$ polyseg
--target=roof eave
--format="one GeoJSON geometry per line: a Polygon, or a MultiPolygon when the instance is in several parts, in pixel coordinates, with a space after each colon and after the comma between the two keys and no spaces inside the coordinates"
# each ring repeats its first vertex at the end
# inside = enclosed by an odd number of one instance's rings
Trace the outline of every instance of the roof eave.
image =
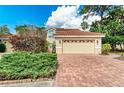
{"type": "Polygon", "coordinates": [[[105,37],[105,35],[54,35],[55,38],[60,37],[105,37]]]}

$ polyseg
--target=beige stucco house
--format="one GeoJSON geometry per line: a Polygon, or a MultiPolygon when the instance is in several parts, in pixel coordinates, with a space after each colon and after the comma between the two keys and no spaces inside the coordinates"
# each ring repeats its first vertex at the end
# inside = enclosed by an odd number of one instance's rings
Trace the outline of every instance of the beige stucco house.
{"type": "Polygon", "coordinates": [[[9,38],[13,37],[11,36],[13,35],[7,34],[8,35],[0,34],[0,41],[4,42],[6,46],[6,50],[7,48],[6,52],[12,52],[13,51],[12,46],[9,41],[9,38]]]}
{"type": "Polygon", "coordinates": [[[56,28],[58,29],[51,30],[52,32],[50,33],[54,33],[54,36],[52,36],[51,40],[49,39],[51,38],[47,39],[52,42],[51,43],[54,41],[56,42],[56,53],[59,54],[101,54],[101,42],[103,41],[101,41],[104,36],[103,34],[94,32],[90,32],[82,31],[78,29],[72,29],[56,28]]]}

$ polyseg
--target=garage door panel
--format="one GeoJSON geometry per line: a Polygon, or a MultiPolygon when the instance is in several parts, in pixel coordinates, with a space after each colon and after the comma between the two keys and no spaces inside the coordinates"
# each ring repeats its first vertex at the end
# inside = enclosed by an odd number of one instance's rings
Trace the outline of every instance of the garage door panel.
{"type": "Polygon", "coordinates": [[[66,41],[68,42],[63,42],[63,53],[88,53],[86,54],[90,53],[94,53],[94,41],[75,41],[77,42],[73,41],[66,41]]]}

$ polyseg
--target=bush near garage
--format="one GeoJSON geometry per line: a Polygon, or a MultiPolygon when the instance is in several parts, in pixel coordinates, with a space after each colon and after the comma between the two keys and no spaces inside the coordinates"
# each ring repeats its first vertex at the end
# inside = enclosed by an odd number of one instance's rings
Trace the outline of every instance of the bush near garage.
{"type": "Polygon", "coordinates": [[[10,42],[12,45],[14,50],[17,51],[27,51],[37,53],[43,52],[47,52],[48,48],[47,45],[47,41],[39,37],[33,37],[35,36],[31,37],[33,36],[23,37],[18,36],[14,36],[10,38],[10,42]]]}
{"type": "Polygon", "coordinates": [[[6,52],[6,45],[4,43],[0,42],[0,51],[1,53],[6,52]]]}
{"type": "Polygon", "coordinates": [[[111,48],[110,44],[103,44],[102,47],[102,54],[107,55],[108,55],[111,49],[111,48]]]}
{"type": "Polygon", "coordinates": [[[1,59],[0,60],[0,80],[8,80],[21,79],[32,78],[30,79],[43,78],[53,78],[56,72],[57,60],[57,56],[56,54],[48,53],[39,53],[23,52],[14,52],[10,54],[7,54],[3,55],[1,59]]]}

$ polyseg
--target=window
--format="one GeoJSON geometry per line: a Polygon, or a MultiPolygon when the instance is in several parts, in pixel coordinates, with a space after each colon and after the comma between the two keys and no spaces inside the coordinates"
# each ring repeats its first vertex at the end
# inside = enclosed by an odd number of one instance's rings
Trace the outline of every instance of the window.
{"type": "Polygon", "coordinates": [[[86,41],[89,42],[89,40],[86,41]]]}
{"type": "Polygon", "coordinates": [[[52,36],[49,36],[49,38],[52,38],[52,36]]]}
{"type": "Polygon", "coordinates": [[[82,42],[85,42],[85,40],[82,40],[82,42]]]}
{"type": "Polygon", "coordinates": [[[69,43],[69,40],[66,41],[69,43]]]}
{"type": "Polygon", "coordinates": [[[78,41],[81,43],[81,40],[78,41]]]}
{"type": "Polygon", "coordinates": [[[52,34],[52,31],[50,30],[49,29],[48,34],[52,34]]]}
{"type": "Polygon", "coordinates": [[[52,30],[48,30],[48,36],[49,38],[53,38],[54,37],[53,32],[52,30]]]}
{"type": "Polygon", "coordinates": [[[49,35],[49,38],[53,38],[53,35],[49,35]]]}
{"type": "Polygon", "coordinates": [[[66,42],[66,40],[62,41],[65,42],[66,42]]]}

